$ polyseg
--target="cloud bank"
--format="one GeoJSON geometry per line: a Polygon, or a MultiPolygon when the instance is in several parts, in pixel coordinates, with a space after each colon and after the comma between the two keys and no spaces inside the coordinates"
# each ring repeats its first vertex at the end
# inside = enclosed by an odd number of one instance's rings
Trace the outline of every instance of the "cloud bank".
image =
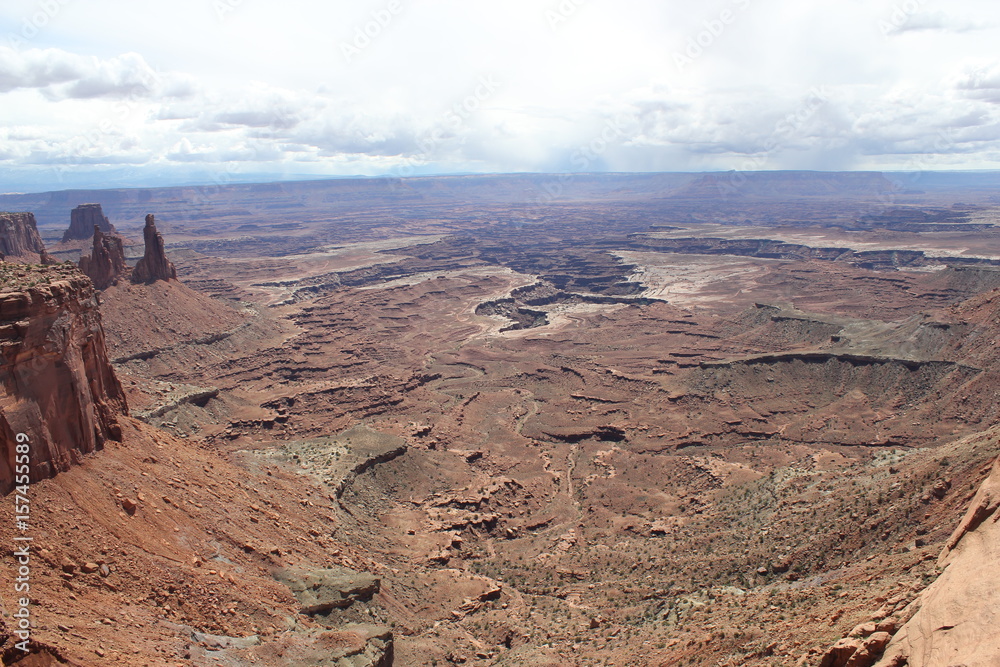
{"type": "Polygon", "coordinates": [[[986,57],[998,36],[992,4],[959,0],[945,14],[926,1],[846,3],[823,11],[788,0],[724,0],[697,6],[678,1],[626,0],[618,4],[589,0],[513,0],[501,5],[448,0],[368,2],[341,8],[307,0],[295,9],[249,2],[227,2],[222,9],[194,0],[144,3],[99,0],[86,4],[54,0],[42,26],[39,1],[11,0],[0,12],[0,174],[22,189],[52,189],[126,164],[135,184],[153,179],[242,178],[257,174],[298,176],[527,171],[619,171],[805,168],[809,169],[997,168],[1000,156],[1000,59],[986,57]]]}

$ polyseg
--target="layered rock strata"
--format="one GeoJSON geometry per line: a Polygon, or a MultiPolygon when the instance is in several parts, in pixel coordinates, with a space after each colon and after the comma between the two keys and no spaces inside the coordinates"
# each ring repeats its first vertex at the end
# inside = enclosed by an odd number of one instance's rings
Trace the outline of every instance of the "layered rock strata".
{"type": "Polygon", "coordinates": [[[48,478],[82,460],[82,455],[101,448],[108,439],[122,438],[118,418],[127,414],[126,397],[108,359],[97,299],[91,281],[68,264],[32,270],[32,275],[6,281],[0,293],[0,493],[10,492],[14,479],[15,446],[19,442],[29,442],[31,482],[48,478]]]}
{"type": "Polygon", "coordinates": [[[0,213],[0,259],[8,261],[19,261],[33,263],[50,263],[52,259],[47,255],[44,245],[38,232],[35,217],[31,212],[21,212],[19,213],[0,213]]]}

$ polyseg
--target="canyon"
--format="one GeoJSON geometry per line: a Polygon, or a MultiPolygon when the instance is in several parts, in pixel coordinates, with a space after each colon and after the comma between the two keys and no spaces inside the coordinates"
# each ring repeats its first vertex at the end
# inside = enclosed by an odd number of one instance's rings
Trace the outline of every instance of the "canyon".
{"type": "MultiPolygon", "coordinates": [[[[3,664],[674,665],[821,665],[828,667],[991,665],[998,659],[992,628],[1000,598],[984,574],[996,566],[1000,264],[996,178],[866,173],[734,172],[719,174],[514,175],[373,179],[0,195],[0,207],[28,211],[0,216],[0,342],[2,493],[11,492],[15,434],[30,434],[34,542],[32,655],[22,661],[9,617],[0,629],[3,664]],[[84,243],[63,243],[69,211],[99,200],[109,229],[91,223],[84,243]],[[142,232],[143,254],[126,239],[142,232]]],[[[5,531],[15,522],[9,494],[0,512],[5,531]]]]}

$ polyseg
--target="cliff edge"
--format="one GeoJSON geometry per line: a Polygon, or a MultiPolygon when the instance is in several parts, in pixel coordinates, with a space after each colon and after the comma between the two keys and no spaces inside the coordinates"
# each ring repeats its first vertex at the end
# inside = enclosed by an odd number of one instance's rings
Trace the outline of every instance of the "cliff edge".
{"type": "Polygon", "coordinates": [[[920,608],[893,638],[877,667],[948,667],[960,665],[964,667],[994,667],[1000,655],[1000,635],[996,631],[1000,618],[1000,581],[996,576],[1000,563],[1000,479],[1000,458],[994,464],[988,478],[982,483],[968,510],[948,541],[938,561],[945,570],[923,593],[914,605],[920,608]]]}
{"type": "Polygon", "coordinates": [[[45,267],[34,267],[4,263],[0,275],[0,493],[8,493],[12,486],[15,439],[20,432],[26,434],[31,444],[31,482],[54,476],[81,460],[82,455],[101,448],[108,439],[120,440],[121,434],[118,418],[127,414],[125,395],[108,359],[97,299],[91,281],[70,264],[45,267]]]}
{"type": "Polygon", "coordinates": [[[31,263],[48,263],[52,261],[46,252],[45,248],[37,229],[36,221],[33,214],[29,212],[9,213],[0,211],[0,260],[17,261],[31,263]]]}

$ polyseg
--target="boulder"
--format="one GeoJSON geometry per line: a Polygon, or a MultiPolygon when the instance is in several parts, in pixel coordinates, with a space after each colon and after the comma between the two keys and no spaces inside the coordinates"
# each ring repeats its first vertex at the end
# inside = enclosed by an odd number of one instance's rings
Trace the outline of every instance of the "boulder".
{"type": "Polygon", "coordinates": [[[279,569],[274,576],[289,588],[301,605],[300,613],[311,615],[327,614],[333,610],[349,607],[355,602],[368,600],[380,590],[380,579],[367,573],[361,573],[345,568],[310,570],[299,568],[279,569]]]}

